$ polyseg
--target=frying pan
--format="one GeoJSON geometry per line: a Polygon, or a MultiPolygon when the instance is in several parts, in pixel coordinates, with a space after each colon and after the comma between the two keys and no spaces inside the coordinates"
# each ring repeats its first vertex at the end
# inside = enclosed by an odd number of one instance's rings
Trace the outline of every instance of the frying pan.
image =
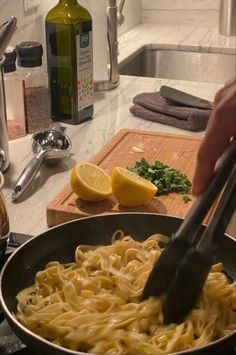
{"type": "MultiPolygon", "coordinates": [[[[175,232],[181,223],[182,219],[170,216],[147,213],[117,213],[83,218],[75,221],[66,223],[51,229],[31,239],[22,245],[7,261],[2,271],[1,276],[0,300],[4,314],[13,330],[20,339],[31,349],[39,354],[50,355],[83,354],[85,353],[72,351],[53,344],[41,338],[25,328],[17,321],[14,315],[16,311],[16,294],[21,290],[33,283],[36,272],[45,267],[46,263],[53,260],[57,260],[61,262],[68,262],[73,260],[75,250],[77,245],[81,244],[106,245],[110,244],[113,232],[118,229],[122,229],[125,234],[129,234],[134,238],[140,241],[155,233],[159,233],[170,236],[175,232]]],[[[236,241],[227,235],[221,240],[218,254],[215,257],[215,262],[222,261],[226,272],[231,278],[236,279],[236,241]]],[[[175,355],[186,354],[214,354],[218,351],[224,351],[225,355],[228,348],[236,345],[236,329],[228,335],[203,347],[194,350],[175,353],[175,355]]],[[[202,230],[206,227],[202,226],[202,230]]]]}

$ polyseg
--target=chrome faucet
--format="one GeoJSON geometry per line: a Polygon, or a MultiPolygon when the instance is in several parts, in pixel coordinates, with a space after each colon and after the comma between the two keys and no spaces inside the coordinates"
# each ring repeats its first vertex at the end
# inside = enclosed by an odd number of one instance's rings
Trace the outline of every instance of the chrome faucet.
{"type": "Polygon", "coordinates": [[[235,36],[236,34],[236,0],[221,0],[220,4],[219,21],[219,33],[226,36],[235,36]]]}
{"type": "Polygon", "coordinates": [[[123,13],[122,13],[125,2],[125,0],[120,0],[118,8],[117,18],[118,26],[121,26],[122,25],[124,21],[124,17],[123,13]]]}
{"type": "Polygon", "coordinates": [[[117,4],[117,0],[108,0],[107,15],[107,36],[109,52],[109,79],[101,81],[94,81],[94,90],[99,91],[108,90],[114,88],[119,85],[119,79],[118,56],[118,26],[124,22],[124,17],[122,11],[124,6],[125,0],[120,0],[118,7],[117,4]]]}

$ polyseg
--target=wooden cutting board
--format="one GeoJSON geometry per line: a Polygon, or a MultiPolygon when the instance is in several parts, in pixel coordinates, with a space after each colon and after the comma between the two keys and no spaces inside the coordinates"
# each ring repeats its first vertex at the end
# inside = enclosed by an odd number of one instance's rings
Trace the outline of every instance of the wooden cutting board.
{"type": "MultiPolygon", "coordinates": [[[[150,164],[157,160],[159,160],[171,167],[178,169],[185,174],[186,174],[191,181],[193,175],[197,150],[201,141],[199,138],[193,138],[188,136],[167,134],[149,131],[122,129],[115,135],[111,139],[90,161],[94,163],[111,173],[113,167],[118,166],[126,167],[134,165],[134,163],[144,157],[150,164]]],[[[179,217],[184,217],[194,201],[193,196],[191,201],[186,204],[183,200],[183,195],[173,193],[163,196],[153,198],[150,202],[145,205],[136,207],[121,207],[114,196],[100,202],[84,202],[71,190],[69,182],[70,174],[68,174],[68,183],[54,198],[47,207],[47,223],[49,227],[57,225],[64,222],[95,214],[132,211],[139,212],[137,211],[151,212],[171,215],[179,217]]]]}

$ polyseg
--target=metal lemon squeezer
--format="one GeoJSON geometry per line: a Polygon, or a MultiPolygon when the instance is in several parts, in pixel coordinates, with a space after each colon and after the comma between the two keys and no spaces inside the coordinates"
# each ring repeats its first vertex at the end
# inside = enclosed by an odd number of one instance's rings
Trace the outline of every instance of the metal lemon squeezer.
{"type": "Polygon", "coordinates": [[[68,157],[70,151],[72,146],[70,138],[65,134],[59,130],[55,129],[41,130],[35,133],[32,138],[32,149],[35,155],[34,156],[24,169],[18,179],[12,191],[11,197],[13,201],[18,200],[26,190],[32,182],[36,176],[44,160],[49,160],[54,163],[59,163],[63,158],[68,157]]]}

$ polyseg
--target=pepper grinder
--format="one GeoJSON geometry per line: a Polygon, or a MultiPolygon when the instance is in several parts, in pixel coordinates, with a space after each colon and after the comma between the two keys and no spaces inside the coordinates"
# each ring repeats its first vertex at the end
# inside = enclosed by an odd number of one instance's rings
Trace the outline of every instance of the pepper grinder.
{"type": "Polygon", "coordinates": [[[43,48],[41,44],[37,42],[28,41],[20,43],[16,47],[18,67],[18,72],[24,83],[25,101],[26,125],[26,132],[30,134],[42,129],[49,128],[52,122],[50,118],[48,85],[47,75],[42,66],[42,62],[43,48]]]}

